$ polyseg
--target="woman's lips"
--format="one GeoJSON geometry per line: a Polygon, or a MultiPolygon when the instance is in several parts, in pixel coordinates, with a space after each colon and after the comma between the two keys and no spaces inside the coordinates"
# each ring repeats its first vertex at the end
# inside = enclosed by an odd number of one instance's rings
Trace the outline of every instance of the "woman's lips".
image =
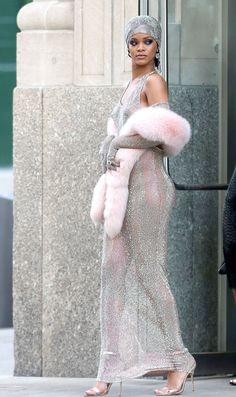
{"type": "Polygon", "coordinates": [[[136,58],[141,59],[143,59],[147,56],[143,54],[144,55],[139,54],[141,55],[137,55],[136,58]]]}

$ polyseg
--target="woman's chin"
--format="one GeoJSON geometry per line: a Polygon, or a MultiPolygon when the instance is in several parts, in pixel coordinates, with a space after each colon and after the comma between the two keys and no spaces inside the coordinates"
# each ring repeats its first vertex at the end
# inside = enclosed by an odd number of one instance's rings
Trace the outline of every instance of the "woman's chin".
{"type": "Polygon", "coordinates": [[[137,58],[133,59],[133,64],[137,66],[145,66],[154,64],[154,63],[153,59],[147,58],[148,57],[144,57],[142,58],[137,58]]]}
{"type": "Polygon", "coordinates": [[[138,59],[137,61],[137,58],[134,62],[134,65],[137,66],[147,66],[147,65],[151,63],[149,62],[145,59],[138,59]]]}

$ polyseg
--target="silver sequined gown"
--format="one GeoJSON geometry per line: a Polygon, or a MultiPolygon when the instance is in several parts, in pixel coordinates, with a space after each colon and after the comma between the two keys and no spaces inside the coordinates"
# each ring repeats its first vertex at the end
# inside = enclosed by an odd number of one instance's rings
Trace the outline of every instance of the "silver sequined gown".
{"type": "MultiPolygon", "coordinates": [[[[163,167],[163,157],[160,150],[147,149],[143,154],[132,170],[129,183],[129,196],[126,214],[121,232],[114,240],[104,234],[101,280],[101,352],[97,380],[109,382],[119,381],[140,376],[152,370],[187,370],[192,357],[183,344],[180,332],[178,316],[175,301],[169,287],[166,271],[167,230],[170,213],[175,199],[175,190],[172,182],[163,167]]],[[[140,108],[140,95],[146,76],[142,76],[124,105],[118,104],[113,111],[112,116],[119,131],[130,115],[140,108]]]]}

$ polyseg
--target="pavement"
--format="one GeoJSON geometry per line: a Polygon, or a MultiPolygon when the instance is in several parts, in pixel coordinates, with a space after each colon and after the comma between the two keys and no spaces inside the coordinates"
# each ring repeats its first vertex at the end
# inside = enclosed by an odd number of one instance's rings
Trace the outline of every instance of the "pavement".
{"type": "MultiPolygon", "coordinates": [[[[94,385],[94,379],[90,378],[68,378],[26,377],[13,377],[14,362],[13,353],[13,329],[0,329],[0,397],[83,397],[84,391],[94,385]]],[[[184,397],[236,397],[236,387],[229,385],[229,378],[218,378],[214,377],[208,378],[202,377],[195,379],[195,390],[193,393],[191,382],[187,381],[184,393],[184,397]]],[[[142,378],[140,379],[133,379],[123,383],[122,397],[143,397],[154,396],[153,391],[154,388],[163,386],[166,382],[160,378],[142,378]]],[[[109,393],[109,397],[118,397],[119,393],[119,384],[113,384],[109,393]]]]}

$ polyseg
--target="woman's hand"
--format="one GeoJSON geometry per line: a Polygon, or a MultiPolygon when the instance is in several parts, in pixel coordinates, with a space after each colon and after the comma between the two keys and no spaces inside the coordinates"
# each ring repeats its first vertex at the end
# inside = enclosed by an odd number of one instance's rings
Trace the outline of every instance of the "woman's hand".
{"type": "Polygon", "coordinates": [[[106,167],[109,171],[110,170],[116,171],[117,169],[120,165],[119,161],[116,161],[115,159],[117,151],[118,151],[119,147],[116,141],[117,141],[117,138],[114,138],[110,144],[107,156],[106,163],[106,167]]]}
{"type": "Polygon", "coordinates": [[[131,136],[118,136],[113,139],[110,145],[107,157],[107,164],[106,162],[107,169],[112,170],[116,170],[120,165],[119,161],[116,161],[115,158],[117,152],[119,148],[134,149],[145,149],[154,148],[159,146],[160,148],[161,142],[157,141],[152,141],[144,138],[139,135],[133,135],[131,136]]]}
{"type": "Polygon", "coordinates": [[[110,145],[115,136],[116,135],[109,135],[102,141],[99,152],[101,160],[101,162],[103,173],[105,173],[107,169],[107,157],[110,145]]]}

